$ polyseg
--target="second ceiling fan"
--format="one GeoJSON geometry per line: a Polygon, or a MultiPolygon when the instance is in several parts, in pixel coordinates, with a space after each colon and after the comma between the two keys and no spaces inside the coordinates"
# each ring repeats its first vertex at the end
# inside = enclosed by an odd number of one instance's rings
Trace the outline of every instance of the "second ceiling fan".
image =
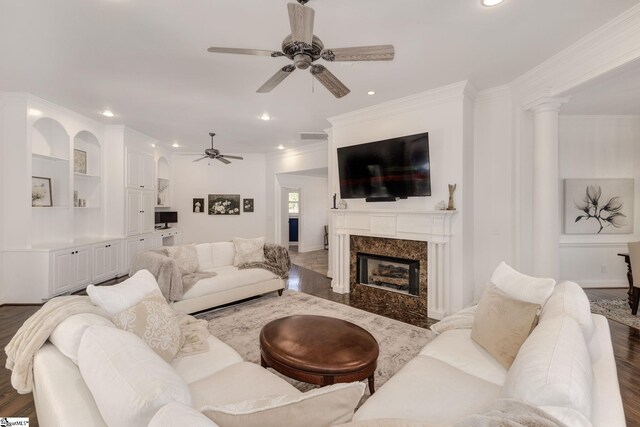
{"type": "Polygon", "coordinates": [[[321,58],[328,62],[347,61],[391,61],[394,57],[394,47],[390,45],[382,45],[326,49],[320,39],[313,34],[314,18],[314,10],[305,5],[309,0],[297,0],[299,3],[288,3],[288,9],[291,32],[282,43],[282,51],[217,47],[209,47],[208,51],[214,53],[223,53],[278,57],[284,56],[293,61],[293,65],[286,65],[279,70],[256,91],[260,93],[270,92],[297,68],[302,69],[310,68],[311,74],[337,98],[341,98],[351,92],[342,82],[325,67],[314,62],[321,58]]]}

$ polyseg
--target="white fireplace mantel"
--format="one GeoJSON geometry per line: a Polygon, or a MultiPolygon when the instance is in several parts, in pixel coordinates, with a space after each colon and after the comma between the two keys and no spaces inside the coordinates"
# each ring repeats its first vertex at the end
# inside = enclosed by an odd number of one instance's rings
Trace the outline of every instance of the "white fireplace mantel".
{"type": "Polygon", "coordinates": [[[450,304],[450,289],[448,282],[451,260],[449,243],[452,235],[452,223],[458,211],[418,211],[379,209],[357,209],[337,210],[331,209],[332,241],[330,247],[334,248],[331,253],[333,270],[332,289],[338,293],[350,293],[350,235],[422,241],[428,242],[427,266],[428,304],[428,317],[439,319],[447,315],[450,304]]]}

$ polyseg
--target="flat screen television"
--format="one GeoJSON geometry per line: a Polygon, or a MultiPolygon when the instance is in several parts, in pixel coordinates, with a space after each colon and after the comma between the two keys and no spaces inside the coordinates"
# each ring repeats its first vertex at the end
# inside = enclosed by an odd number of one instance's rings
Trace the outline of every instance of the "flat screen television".
{"type": "Polygon", "coordinates": [[[428,133],[417,134],[346,147],[342,147],[337,149],[340,189],[340,195],[342,199],[352,199],[365,198],[369,201],[386,201],[401,198],[431,196],[430,165],[428,133]]]}
{"type": "Polygon", "coordinates": [[[155,224],[160,224],[164,223],[164,228],[169,228],[168,223],[178,223],[178,215],[177,211],[155,211],[155,224]]]}

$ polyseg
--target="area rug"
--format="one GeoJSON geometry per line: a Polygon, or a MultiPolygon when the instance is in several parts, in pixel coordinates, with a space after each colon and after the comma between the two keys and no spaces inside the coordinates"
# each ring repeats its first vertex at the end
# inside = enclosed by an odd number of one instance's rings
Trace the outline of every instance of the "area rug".
{"type": "Polygon", "coordinates": [[[640,317],[632,315],[627,299],[602,300],[594,300],[590,301],[592,313],[600,314],[608,318],[608,319],[616,321],[632,327],[640,329],[640,317]]]}
{"type": "MultiPolygon", "coordinates": [[[[346,320],[360,326],[370,332],[379,343],[380,351],[375,378],[376,388],[383,384],[410,360],[416,356],[420,351],[436,335],[431,331],[344,305],[299,292],[286,291],[281,297],[270,294],[257,299],[201,314],[196,317],[208,320],[210,332],[237,351],[247,361],[260,364],[259,334],[262,327],[270,321],[291,315],[302,314],[324,315],[346,320]]],[[[312,385],[281,376],[301,391],[307,391],[315,387],[312,385]]],[[[364,398],[370,395],[367,387],[364,398]]]]}

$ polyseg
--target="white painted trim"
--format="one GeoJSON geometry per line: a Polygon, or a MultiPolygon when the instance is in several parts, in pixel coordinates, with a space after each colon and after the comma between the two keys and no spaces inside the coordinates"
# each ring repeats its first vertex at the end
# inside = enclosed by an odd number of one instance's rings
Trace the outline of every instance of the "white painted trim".
{"type": "Polygon", "coordinates": [[[305,145],[301,147],[292,148],[290,149],[280,150],[277,152],[267,153],[263,154],[267,160],[273,160],[302,155],[318,151],[321,151],[325,156],[327,149],[327,142],[323,140],[323,142],[305,145]]]}
{"type": "Polygon", "coordinates": [[[477,91],[469,81],[463,81],[454,84],[415,94],[409,96],[353,111],[337,116],[331,117],[327,119],[333,126],[346,125],[350,125],[374,120],[391,115],[400,114],[409,111],[414,111],[417,109],[459,100],[466,96],[474,100],[477,91]]]}
{"type": "Polygon", "coordinates": [[[606,284],[601,280],[585,279],[581,279],[575,280],[571,279],[571,281],[580,284],[581,287],[586,289],[593,288],[621,288],[628,289],[629,286],[627,280],[608,280],[606,284]]]}
{"type": "Polygon", "coordinates": [[[476,95],[475,100],[476,106],[484,103],[491,102],[498,100],[509,99],[512,95],[512,90],[511,86],[507,85],[503,85],[479,91],[476,95]]]}

